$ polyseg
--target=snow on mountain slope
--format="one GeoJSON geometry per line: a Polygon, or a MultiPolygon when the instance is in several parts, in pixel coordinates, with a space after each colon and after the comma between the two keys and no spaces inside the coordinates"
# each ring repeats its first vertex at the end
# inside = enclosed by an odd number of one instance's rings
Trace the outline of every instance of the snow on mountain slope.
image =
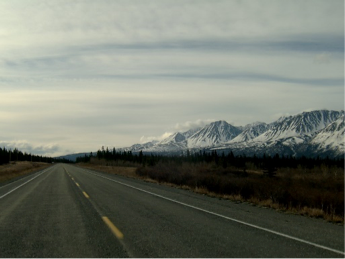
{"type": "Polygon", "coordinates": [[[182,149],[193,148],[203,148],[210,147],[227,142],[229,140],[235,137],[242,131],[224,121],[218,121],[211,123],[202,128],[197,129],[193,129],[182,133],[177,132],[153,146],[144,151],[151,152],[176,152],[182,149]]]}
{"type": "Polygon", "coordinates": [[[310,142],[310,144],[315,145],[316,145],[318,150],[323,151],[327,149],[328,150],[332,150],[339,154],[344,154],[345,150],[344,143],[344,137],[345,129],[344,116],[342,116],[332,123],[330,124],[319,132],[316,136],[314,136],[310,142]]]}
{"type": "Polygon", "coordinates": [[[217,121],[207,125],[203,128],[187,139],[187,144],[188,148],[195,148],[210,147],[222,144],[234,138],[240,134],[241,130],[229,124],[225,121],[217,121]]]}
{"type": "Polygon", "coordinates": [[[178,152],[183,150],[186,149],[186,137],[182,134],[179,132],[177,132],[159,142],[154,145],[143,150],[143,151],[148,152],[178,152]]]}
{"type": "Polygon", "coordinates": [[[185,136],[186,139],[190,137],[196,133],[197,132],[201,130],[202,128],[203,127],[199,127],[197,128],[191,129],[185,132],[181,133],[184,137],[185,136]]]}
{"type": "Polygon", "coordinates": [[[344,111],[339,111],[317,110],[319,111],[305,112],[301,113],[294,116],[290,116],[283,118],[279,122],[272,123],[272,127],[264,133],[252,140],[255,142],[273,142],[282,139],[287,139],[292,137],[298,141],[299,143],[305,139],[312,137],[315,133],[321,130],[344,114],[344,111]]]}
{"type": "Polygon", "coordinates": [[[269,125],[265,123],[261,122],[257,122],[255,123],[246,125],[244,128],[244,131],[242,132],[236,137],[228,142],[229,143],[233,143],[246,142],[251,140],[257,137],[268,130],[269,129],[269,125]]]}
{"type": "Polygon", "coordinates": [[[176,133],[175,133],[171,135],[165,139],[164,139],[160,142],[157,144],[160,145],[168,144],[181,142],[186,140],[186,137],[180,133],[178,132],[176,133]]]}
{"type": "Polygon", "coordinates": [[[156,140],[155,140],[142,144],[135,144],[130,147],[126,148],[121,148],[117,150],[122,151],[127,151],[138,152],[142,150],[143,150],[153,147],[151,146],[155,146],[158,143],[160,142],[156,140]]]}
{"type": "Polygon", "coordinates": [[[225,150],[231,150],[239,154],[245,153],[251,155],[269,154],[272,155],[279,154],[296,156],[303,155],[310,155],[315,156],[319,154],[325,156],[329,155],[335,157],[344,154],[344,111],[339,111],[317,110],[318,111],[305,112],[292,116],[285,116],[272,123],[268,124],[260,122],[252,123],[242,127],[235,127],[224,121],[217,121],[209,124],[202,128],[189,130],[185,132],[176,132],[160,142],[154,141],[143,144],[137,144],[125,149],[136,152],[143,151],[143,152],[180,154],[188,149],[198,149],[202,148],[216,150],[220,151],[225,150]]]}

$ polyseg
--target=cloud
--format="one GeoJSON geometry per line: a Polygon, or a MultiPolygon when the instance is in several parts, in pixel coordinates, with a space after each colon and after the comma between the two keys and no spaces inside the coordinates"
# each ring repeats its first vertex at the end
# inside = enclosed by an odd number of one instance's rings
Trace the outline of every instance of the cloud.
{"type": "Polygon", "coordinates": [[[155,1],[122,1],[100,0],[96,2],[72,1],[65,0],[50,2],[32,0],[29,4],[19,1],[1,1],[0,6],[0,50],[2,54],[0,61],[0,122],[0,130],[5,140],[27,139],[27,150],[40,152],[93,151],[102,146],[130,146],[139,140],[143,142],[165,139],[171,132],[182,131],[208,124],[214,118],[243,125],[259,120],[266,121],[272,113],[294,113],[305,108],[322,106],[331,109],[343,108],[344,34],[344,1],[279,1],[263,0],[258,3],[250,0],[236,1],[155,1]]]}
{"type": "Polygon", "coordinates": [[[201,120],[203,119],[199,119],[195,121],[189,121],[182,123],[177,123],[174,128],[175,128],[176,131],[182,132],[187,131],[191,129],[195,129],[201,127],[202,127],[210,123],[216,121],[212,119],[201,120]]]}
{"type": "Polygon", "coordinates": [[[8,85],[38,83],[46,84],[50,80],[62,80],[68,82],[82,80],[106,80],[110,81],[119,80],[174,80],[199,78],[207,80],[242,80],[269,81],[329,85],[342,84],[343,44],[343,38],[335,35],[331,37],[324,34],[308,36],[292,35],[284,36],[286,39],[267,39],[263,41],[256,39],[209,39],[193,40],[177,39],[171,42],[159,41],[146,43],[142,42],[137,42],[126,44],[111,43],[89,44],[79,44],[72,48],[62,48],[58,46],[53,46],[43,49],[37,54],[30,48],[32,54],[18,55],[12,52],[11,56],[0,58],[0,67],[4,72],[0,78],[0,82],[7,83],[8,85]],[[317,66],[316,64],[330,62],[332,56],[332,63],[328,66],[317,66]],[[310,60],[314,60],[314,64],[309,64],[310,60]]]}
{"type": "Polygon", "coordinates": [[[216,120],[209,119],[203,120],[199,119],[195,121],[188,121],[181,123],[179,123],[175,124],[173,131],[166,132],[161,135],[155,136],[142,136],[140,139],[140,143],[145,143],[150,142],[154,140],[160,141],[163,140],[168,137],[177,132],[183,132],[187,131],[191,129],[194,129],[202,127],[216,120]]]}
{"type": "Polygon", "coordinates": [[[320,54],[318,54],[316,55],[313,61],[314,61],[314,63],[320,64],[324,64],[332,62],[331,61],[332,55],[330,53],[324,52],[320,54]]]}
{"type": "Polygon", "coordinates": [[[166,132],[161,135],[159,136],[142,136],[140,139],[140,143],[142,144],[156,140],[156,141],[160,141],[172,135],[174,133],[172,132],[166,132]]]}
{"type": "Polygon", "coordinates": [[[55,144],[32,144],[25,140],[2,141],[0,139],[0,147],[4,147],[12,150],[16,148],[20,151],[36,155],[41,155],[52,156],[61,151],[61,147],[59,145],[55,144]]]}

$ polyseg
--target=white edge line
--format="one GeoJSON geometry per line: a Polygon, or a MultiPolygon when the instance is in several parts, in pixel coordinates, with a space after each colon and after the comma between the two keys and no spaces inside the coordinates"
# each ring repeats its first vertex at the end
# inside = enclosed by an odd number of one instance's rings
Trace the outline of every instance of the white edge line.
{"type": "Polygon", "coordinates": [[[1,196],[0,195],[0,199],[4,198],[4,197],[13,192],[19,188],[33,180],[44,173],[49,169],[51,168],[48,168],[46,169],[39,174],[27,181],[20,185],[8,192],[1,196]]]}
{"type": "Polygon", "coordinates": [[[88,170],[85,170],[92,174],[103,178],[117,183],[137,190],[143,192],[147,193],[160,198],[179,204],[188,207],[213,215],[232,221],[248,226],[264,231],[280,236],[313,246],[319,248],[326,250],[343,255],[345,255],[345,253],[342,251],[334,249],[321,245],[305,240],[295,237],[282,233],[262,227],[242,221],[232,218],[216,213],[197,207],[188,204],[172,199],[141,189],[121,182],[92,172],[88,170]]]}
{"type": "MultiPolygon", "coordinates": [[[[2,186],[0,186],[0,189],[7,187],[12,184],[17,183],[17,182],[25,179],[30,177],[31,176],[40,172],[42,170],[40,170],[36,172],[35,172],[32,174],[27,175],[13,181],[2,186]]],[[[52,167],[53,166],[43,169],[44,171],[45,170],[52,167]]]]}

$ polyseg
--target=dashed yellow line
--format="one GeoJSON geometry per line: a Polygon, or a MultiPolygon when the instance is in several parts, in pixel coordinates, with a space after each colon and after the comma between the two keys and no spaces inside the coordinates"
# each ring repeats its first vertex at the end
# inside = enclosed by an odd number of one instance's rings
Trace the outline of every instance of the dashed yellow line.
{"type": "MultiPolygon", "coordinates": [[[[123,239],[124,236],[120,230],[112,223],[108,217],[104,216],[102,216],[102,219],[104,222],[112,232],[118,239],[123,239]]],[[[74,179],[70,173],[64,168],[66,172],[69,176],[74,182],[76,185],[76,186],[80,188],[80,186],[74,179]]],[[[82,191],[83,195],[88,199],[90,199],[89,195],[84,191],[82,191]]]]}
{"type": "Polygon", "coordinates": [[[102,218],[105,223],[110,229],[113,233],[118,239],[123,239],[124,236],[123,235],[119,229],[110,221],[108,217],[103,216],[102,218]]]}
{"type": "Polygon", "coordinates": [[[87,193],[83,191],[84,196],[88,199],[90,198],[88,194],[87,193]]]}

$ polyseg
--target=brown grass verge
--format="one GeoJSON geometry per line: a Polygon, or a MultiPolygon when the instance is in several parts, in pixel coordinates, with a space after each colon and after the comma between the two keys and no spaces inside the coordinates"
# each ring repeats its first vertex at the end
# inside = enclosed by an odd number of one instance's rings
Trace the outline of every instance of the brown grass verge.
{"type": "Polygon", "coordinates": [[[35,171],[41,170],[50,166],[52,165],[50,164],[49,164],[41,162],[36,162],[23,161],[19,162],[12,162],[8,164],[2,165],[0,167],[0,182],[4,182],[20,176],[23,176],[31,173],[35,171]]]}
{"type": "Polygon", "coordinates": [[[140,178],[136,173],[137,167],[131,166],[133,167],[125,166],[117,166],[97,164],[85,163],[78,163],[78,166],[85,168],[97,170],[108,173],[113,174],[121,175],[126,177],[135,178],[140,178]]]}

